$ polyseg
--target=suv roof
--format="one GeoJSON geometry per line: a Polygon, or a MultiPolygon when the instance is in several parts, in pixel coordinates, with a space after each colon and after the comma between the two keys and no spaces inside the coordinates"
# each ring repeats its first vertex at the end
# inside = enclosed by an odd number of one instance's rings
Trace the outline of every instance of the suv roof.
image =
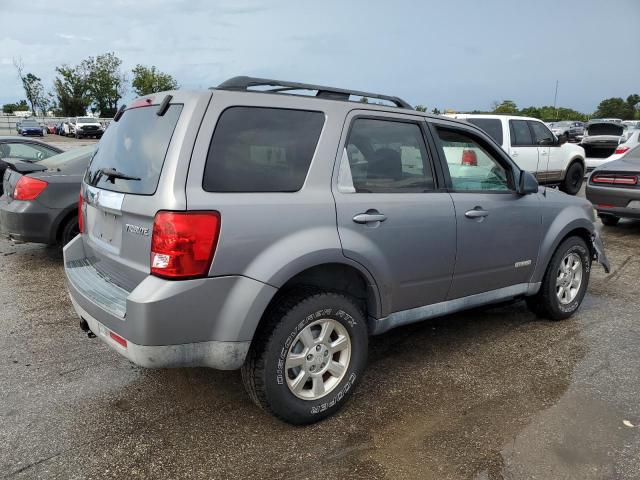
{"type": "Polygon", "coordinates": [[[296,94],[293,92],[307,91],[316,92],[314,96],[321,99],[351,101],[351,96],[371,98],[387,101],[400,108],[414,109],[409,103],[399,97],[361,91],[287,81],[260,78],[244,76],[237,76],[222,82],[218,87],[212,88],[218,90],[249,91],[265,93],[275,93],[296,94]],[[256,89],[262,87],[272,87],[264,89],[256,89]]]}
{"type": "Polygon", "coordinates": [[[475,114],[461,113],[459,114],[445,114],[445,116],[458,119],[463,120],[467,118],[484,118],[507,119],[528,120],[543,121],[537,118],[516,115],[498,114],[475,114]]]}

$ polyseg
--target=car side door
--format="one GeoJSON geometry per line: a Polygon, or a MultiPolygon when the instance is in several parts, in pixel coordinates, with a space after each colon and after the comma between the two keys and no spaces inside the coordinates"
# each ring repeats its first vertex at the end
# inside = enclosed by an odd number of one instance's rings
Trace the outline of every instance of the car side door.
{"type": "Polygon", "coordinates": [[[562,179],[565,167],[561,147],[555,136],[547,127],[543,122],[534,120],[527,120],[533,136],[534,142],[538,145],[539,159],[539,168],[537,176],[540,181],[545,182],[551,182],[558,181],[562,179]]]}
{"type": "Polygon", "coordinates": [[[435,168],[433,149],[425,139],[426,125],[422,117],[408,115],[356,110],[347,115],[340,145],[334,177],[333,189],[336,206],[338,231],[344,255],[362,265],[371,272],[380,293],[383,315],[444,301],[450,287],[455,259],[456,220],[453,202],[435,168]]]}
{"type": "Polygon", "coordinates": [[[517,120],[509,119],[510,143],[509,153],[511,157],[521,169],[528,171],[535,174],[539,168],[539,155],[538,146],[534,139],[529,126],[526,120],[517,120]]]}
{"type": "Polygon", "coordinates": [[[520,294],[526,290],[537,260],[542,228],[542,216],[538,194],[521,195],[516,192],[515,182],[520,173],[512,161],[483,134],[466,126],[433,122],[432,127],[451,196],[455,205],[457,223],[456,260],[452,284],[448,296],[449,300],[506,288],[520,294]]]}

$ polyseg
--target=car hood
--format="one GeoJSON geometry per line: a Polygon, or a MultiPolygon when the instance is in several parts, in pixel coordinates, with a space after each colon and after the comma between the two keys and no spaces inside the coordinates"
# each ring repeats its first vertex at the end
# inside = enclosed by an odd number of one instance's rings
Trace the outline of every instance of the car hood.
{"type": "Polygon", "coordinates": [[[594,170],[595,171],[623,172],[636,172],[640,173],[640,158],[627,158],[623,157],[623,158],[606,163],[594,170]]]}
{"type": "Polygon", "coordinates": [[[586,131],[589,136],[597,136],[601,135],[612,136],[621,136],[624,130],[623,126],[618,124],[612,123],[596,123],[586,127],[586,131]]]}

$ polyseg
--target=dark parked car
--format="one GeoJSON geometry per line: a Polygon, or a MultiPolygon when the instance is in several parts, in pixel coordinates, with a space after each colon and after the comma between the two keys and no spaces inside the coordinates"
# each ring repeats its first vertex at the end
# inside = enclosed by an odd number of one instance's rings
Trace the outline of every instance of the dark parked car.
{"type": "Polygon", "coordinates": [[[31,119],[27,119],[20,122],[18,129],[18,133],[23,136],[33,135],[36,136],[44,136],[44,132],[43,127],[36,121],[31,119]]]}
{"type": "Polygon", "coordinates": [[[640,219],[640,145],[628,152],[620,159],[604,164],[593,171],[586,188],[586,196],[593,204],[596,209],[601,220],[605,225],[614,226],[619,222],[620,218],[631,218],[640,219]]]}
{"type": "MultiPolygon", "coordinates": [[[[15,136],[0,136],[0,181],[1,179],[7,167],[7,159],[18,160],[29,163],[38,161],[62,153],[63,150],[39,141],[15,136]]],[[[0,182],[0,196],[3,192],[2,183],[0,182]]]]}
{"type": "Polygon", "coordinates": [[[37,162],[27,163],[9,159],[9,167],[5,173],[3,181],[5,193],[0,199],[0,231],[2,235],[18,241],[65,245],[79,233],[77,209],[81,181],[89,161],[95,150],[95,144],[69,151],[37,162]]]}
{"type": "Polygon", "coordinates": [[[579,121],[559,121],[551,124],[551,130],[556,136],[565,135],[568,141],[577,141],[583,138],[584,130],[584,123],[579,121]]]}

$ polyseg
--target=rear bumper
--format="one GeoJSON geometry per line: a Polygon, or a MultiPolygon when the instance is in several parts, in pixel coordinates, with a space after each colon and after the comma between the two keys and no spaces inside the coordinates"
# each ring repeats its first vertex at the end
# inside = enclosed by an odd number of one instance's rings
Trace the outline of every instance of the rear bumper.
{"type": "Polygon", "coordinates": [[[5,237],[21,242],[29,242],[51,244],[56,242],[55,230],[52,226],[60,211],[50,209],[35,202],[25,201],[9,201],[8,197],[5,195],[0,198],[0,234],[5,237]]]}
{"type": "Polygon", "coordinates": [[[586,189],[586,196],[588,200],[592,202],[599,215],[609,215],[624,218],[631,218],[640,219],[640,189],[600,186],[596,186],[589,184],[586,189]]]}
{"type": "Polygon", "coordinates": [[[64,247],[64,261],[69,293],[77,313],[88,322],[95,334],[105,339],[100,333],[101,326],[106,333],[107,343],[138,365],[155,367],[206,366],[221,369],[232,369],[241,366],[260,318],[277,289],[256,280],[241,276],[230,276],[174,281],[148,276],[130,292],[113,283],[97,270],[85,254],[82,236],[78,236],[64,247]],[[125,339],[130,346],[125,351],[108,337],[110,330],[125,339]]]}
{"type": "Polygon", "coordinates": [[[231,342],[213,341],[175,345],[153,346],[139,345],[127,340],[125,346],[113,339],[110,334],[112,330],[106,327],[81,307],[71,295],[71,300],[76,313],[87,322],[91,331],[106,344],[135,364],[143,367],[152,368],[207,367],[223,370],[232,370],[241,368],[250,346],[250,341],[240,342],[231,342]]]}

